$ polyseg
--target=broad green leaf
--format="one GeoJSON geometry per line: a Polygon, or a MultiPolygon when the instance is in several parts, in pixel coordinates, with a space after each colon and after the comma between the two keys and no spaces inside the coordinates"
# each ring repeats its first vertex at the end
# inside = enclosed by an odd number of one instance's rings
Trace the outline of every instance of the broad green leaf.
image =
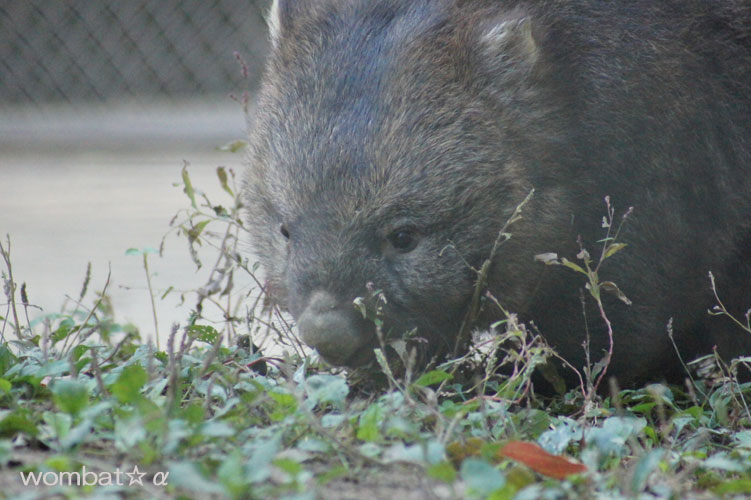
{"type": "Polygon", "coordinates": [[[259,439],[249,443],[243,448],[243,452],[250,457],[246,464],[246,476],[248,481],[252,483],[257,483],[265,481],[271,473],[270,465],[272,461],[281,448],[281,436],[278,435],[271,438],[265,439],[259,439]]]}
{"type": "Polygon", "coordinates": [[[194,242],[198,239],[205,228],[205,227],[212,221],[208,219],[195,224],[192,228],[188,230],[187,234],[190,242],[194,242]]]}
{"type": "Polygon", "coordinates": [[[84,419],[77,425],[71,428],[67,434],[60,440],[62,446],[67,449],[70,449],[75,447],[86,441],[92,434],[92,421],[88,419],[84,419]]]}
{"type": "Polygon", "coordinates": [[[65,438],[72,427],[72,419],[70,415],[71,414],[50,412],[48,411],[43,413],[43,420],[54,432],[56,437],[59,439],[65,438]]]}
{"type": "Polygon", "coordinates": [[[60,410],[74,417],[87,407],[89,402],[89,391],[87,385],[77,380],[65,379],[55,381],[52,387],[53,399],[60,410]]]}
{"type": "Polygon", "coordinates": [[[656,405],[656,403],[652,402],[647,402],[639,404],[630,407],[630,411],[633,413],[645,414],[649,414],[656,405]]]}
{"type": "Polygon", "coordinates": [[[194,189],[189,175],[187,169],[187,163],[182,170],[182,179],[184,187],[184,192],[189,198],[194,209],[197,209],[197,204],[196,202],[194,189]]]}
{"type": "Polygon", "coordinates": [[[659,465],[666,451],[662,449],[653,449],[640,458],[634,470],[632,481],[632,492],[635,493],[641,492],[647,482],[649,476],[659,465]]]}
{"type": "Polygon", "coordinates": [[[555,454],[562,454],[572,441],[582,439],[582,425],[571,419],[564,417],[560,417],[556,425],[552,429],[542,433],[538,439],[538,443],[549,452],[555,454]]]}
{"type": "Polygon", "coordinates": [[[204,419],[205,415],[205,411],[202,405],[195,403],[191,404],[179,409],[179,416],[189,423],[189,424],[194,425],[201,423],[204,419]]]}
{"type": "Polygon", "coordinates": [[[452,375],[442,370],[433,370],[426,373],[419,377],[417,381],[415,381],[415,385],[425,387],[441,383],[443,381],[452,379],[454,377],[452,375]]]}
{"type": "Polygon", "coordinates": [[[295,412],[298,407],[296,398],[292,394],[277,392],[270,392],[268,394],[277,404],[268,416],[274,421],[282,421],[286,416],[295,412]]]}
{"type": "Polygon", "coordinates": [[[232,141],[223,145],[218,148],[221,151],[235,153],[244,149],[248,145],[247,141],[243,140],[235,140],[237,141],[232,141]]]}
{"type": "Polygon", "coordinates": [[[561,258],[561,264],[575,271],[583,274],[586,275],[587,273],[584,268],[573,262],[572,262],[565,258],[561,258]]]}
{"type": "Polygon", "coordinates": [[[505,478],[501,472],[495,467],[486,461],[475,458],[468,458],[462,462],[460,469],[460,475],[470,490],[484,496],[490,495],[492,492],[501,488],[505,485],[505,478]]]}
{"type": "Polygon", "coordinates": [[[724,452],[719,452],[705,460],[703,464],[704,467],[722,470],[732,472],[743,472],[747,471],[747,467],[741,460],[737,460],[733,458],[728,454],[724,452]]]}
{"type": "Polygon", "coordinates": [[[347,395],[349,394],[349,387],[345,378],[340,376],[328,375],[312,375],[305,380],[305,389],[308,396],[306,403],[310,409],[322,403],[328,403],[339,409],[343,408],[346,402],[347,395]]]}
{"type": "Polygon", "coordinates": [[[199,432],[203,435],[209,437],[227,437],[236,435],[237,431],[233,427],[226,423],[221,421],[209,421],[201,426],[199,432]]]}
{"type": "Polygon", "coordinates": [[[217,175],[219,179],[220,184],[225,191],[233,197],[235,196],[234,193],[228,184],[228,176],[225,167],[221,166],[217,168],[217,175]]]}
{"type": "Polygon", "coordinates": [[[64,339],[69,335],[74,332],[78,330],[73,319],[69,318],[64,318],[59,324],[57,328],[50,337],[53,343],[54,344],[64,339]]]}
{"type": "Polygon", "coordinates": [[[613,255],[627,246],[627,244],[623,243],[613,243],[613,244],[609,246],[603,257],[603,259],[609,258],[609,257],[613,255]]]}
{"type": "Polygon", "coordinates": [[[303,470],[303,469],[300,463],[291,459],[283,458],[279,458],[272,462],[274,465],[293,477],[299,475],[303,470]]]}
{"type": "Polygon", "coordinates": [[[63,455],[56,455],[51,457],[44,461],[44,464],[53,470],[60,472],[64,472],[74,470],[78,468],[78,466],[70,457],[63,455]]]}
{"type": "Polygon", "coordinates": [[[243,494],[246,490],[248,481],[244,472],[244,464],[245,460],[242,454],[239,450],[233,450],[225,459],[219,467],[217,471],[217,477],[233,498],[242,498],[243,494]]]}
{"type": "Polygon", "coordinates": [[[324,485],[332,480],[347,474],[347,468],[341,465],[338,465],[331,468],[322,474],[316,477],[316,482],[320,485],[324,485]]]}
{"type": "Polygon", "coordinates": [[[737,442],[739,447],[751,450],[751,430],[741,431],[736,433],[734,437],[735,441],[737,442]]]}
{"type": "Polygon", "coordinates": [[[714,492],[720,495],[737,494],[751,494],[751,479],[737,479],[724,482],[720,484],[713,489],[714,492]]]}
{"type": "MultiPolygon", "coordinates": [[[[223,494],[221,486],[206,476],[198,464],[186,461],[181,462],[173,462],[169,463],[168,468],[169,473],[168,480],[170,486],[184,489],[194,493],[211,494],[223,494]]],[[[200,498],[205,495],[189,495],[193,498],[200,498]]]]}
{"type": "Polygon", "coordinates": [[[31,436],[35,436],[39,433],[36,425],[29,414],[28,410],[24,408],[20,408],[7,414],[0,421],[0,436],[7,437],[13,436],[17,433],[21,432],[31,436]]]}
{"type": "Polygon", "coordinates": [[[91,346],[81,344],[76,346],[72,349],[72,350],[71,354],[73,361],[77,361],[81,359],[81,356],[87,352],[91,349],[91,346]]]}
{"type": "Polygon", "coordinates": [[[646,420],[643,418],[614,416],[608,418],[603,422],[601,427],[597,427],[590,429],[587,433],[588,446],[594,446],[604,455],[614,454],[620,457],[626,450],[625,444],[628,439],[639,434],[646,426],[646,420]]]}
{"type": "Polygon", "coordinates": [[[379,405],[375,403],[369,406],[361,415],[359,421],[359,425],[357,431],[357,438],[364,441],[371,442],[379,441],[381,439],[381,435],[379,426],[383,419],[383,408],[379,405]]]}
{"type": "Polygon", "coordinates": [[[6,467],[9,461],[13,458],[14,454],[13,443],[11,440],[3,439],[0,442],[0,466],[6,467]]]}
{"type": "Polygon", "coordinates": [[[148,380],[148,376],[143,367],[139,364],[133,364],[124,368],[120,374],[116,382],[111,385],[109,389],[116,398],[122,403],[132,403],[141,398],[140,392],[141,388],[145,385],[148,380]]]}
{"type": "Polygon", "coordinates": [[[209,325],[192,325],[187,328],[187,332],[193,337],[197,340],[210,344],[214,344],[220,336],[219,332],[213,327],[209,325]]]}
{"type": "Polygon", "coordinates": [[[457,476],[457,472],[449,461],[443,461],[428,467],[426,471],[428,475],[433,478],[449,484],[454,482],[457,476]]]}
{"type": "Polygon", "coordinates": [[[17,362],[16,358],[10,350],[5,344],[0,344],[0,375],[5,374],[6,371],[17,362]]]}
{"type": "Polygon", "coordinates": [[[434,439],[432,439],[426,443],[406,444],[403,442],[398,442],[390,446],[386,451],[383,458],[385,461],[404,462],[410,462],[420,464],[434,464],[446,460],[446,454],[443,445],[434,439]]]}

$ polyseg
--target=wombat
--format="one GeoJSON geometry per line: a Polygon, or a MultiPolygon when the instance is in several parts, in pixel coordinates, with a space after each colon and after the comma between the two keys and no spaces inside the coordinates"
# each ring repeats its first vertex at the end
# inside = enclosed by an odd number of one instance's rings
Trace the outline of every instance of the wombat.
{"type": "MultiPolygon", "coordinates": [[[[607,195],[619,215],[634,207],[617,240],[628,246],[603,262],[599,278],[616,283],[631,304],[604,293],[604,307],[614,333],[614,352],[609,371],[624,384],[683,377],[675,347],[686,361],[717,346],[723,357],[751,354],[751,335],[707,310],[715,303],[708,275],[712,271],[726,306],[740,318],[751,304],[751,1],[627,0],[275,0],[270,14],[271,52],[250,131],[249,165],[244,194],[253,246],[266,274],[269,294],[295,318],[301,338],[333,365],[358,366],[369,361],[378,342],[374,325],[353,306],[353,299],[368,295],[368,284],[384,293],[383,332],[389,338],[414,330],[428,356],[451,353],[472,298],[480,268],[505,222],[532,189],[536,191],[492,262],[486,288],[504,308],[531,322],[563,357],[579,369],[585,362],[583,344],[588,331],[593,362],[609,346],[606,326],[591,298],[583,309],[581,297],[586,278],[561,266],[545,266],[534,257],[552,251],[575,262],[580,240],[596,259],[606,232],[602,226],[607,195]],[[670,341],[666,326],[671,319],[676,346],[670,341]]],[[[477,324],[484,326],[503,317],[500,308],[487,303],[477,324]]]]}

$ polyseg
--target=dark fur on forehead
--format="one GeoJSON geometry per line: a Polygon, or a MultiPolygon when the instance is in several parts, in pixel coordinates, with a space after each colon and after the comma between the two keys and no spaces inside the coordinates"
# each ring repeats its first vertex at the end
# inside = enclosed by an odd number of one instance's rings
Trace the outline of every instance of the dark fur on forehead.
{"type": "MultiPolygon", "coordinates": [[[[342,54],[351,55],[372,46],[373,38],[388,35],[383,41],[393,45],[419,39],[425,34],[431,35],[440,31],[439,26],[453,20],[457,12],[454,0],[387,0],[383,1],[363,0],[321,0],[295,2],[294,9],[284,7],[288,2],[281,1],[272,11],[270,20],[276,69],[283,70],[302,62],[312,62],[322,49],[329,49],[338,44],[342,54]]],[[[384,59],[389,54],[383,53],[384,59]]]]}
{"type": "MultiPolygon", "coordinates": [[[[404,42],[409,38],[414,40],[419,31],[437,34],[436,26],[446,22],[446,13],[437,7],[444,2],[362,2],[310,2],[311,12],[296,24],[294,19],[280,20],[284,26],[271,62],[276,78],[266,88],[261,100],[268,100],[274,104],[266,109],[284,110],[286,114],[272,117],[286,134],[268,137],[270,152],[279,154],[274,169],[288,178],[279,182],[293,182],[303,192],[315,191],[315,186],[327,187],[323,191],[329,192],[332,182],[350,190],[358,186],[370,190],[382,183],[389,170],[382,165],[377,171],[373,170],[376,134],[383,138],[385,120],[398,121],[399,116],[391,116],[390,110],[396,73],[402,71],[405,55],[415,48],[404,42]],[[416,16],[407,14],[418,8],[429,9],[416,16]],[[385,95],[387,83],[391,90],[389,95],[385,95]],[[289,137],[297,138],[291,145],[289,137]]],[[[294,15],[295,11],[285,11],[278,15],[294,15]]]]}

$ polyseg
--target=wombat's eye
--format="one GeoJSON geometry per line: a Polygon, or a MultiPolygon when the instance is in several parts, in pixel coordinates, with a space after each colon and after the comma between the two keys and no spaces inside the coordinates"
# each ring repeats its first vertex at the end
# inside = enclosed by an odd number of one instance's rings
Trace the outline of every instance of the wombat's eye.
{"type": "Polygon", "coordinates": [[[412,251],[417,246],[419,239],[415,230],[410,228],[401,228],[394,231],[388,235],[387,239],[391,246],[397,251],[401,253],[406,253],[412,251]]]}
{"type": "Polygon", "coordinates": [[[284,224],[280,224],[280,231],[283,236],[285,239],[289,239],[290,237],[289,231],[288,230],[284,224]]]}

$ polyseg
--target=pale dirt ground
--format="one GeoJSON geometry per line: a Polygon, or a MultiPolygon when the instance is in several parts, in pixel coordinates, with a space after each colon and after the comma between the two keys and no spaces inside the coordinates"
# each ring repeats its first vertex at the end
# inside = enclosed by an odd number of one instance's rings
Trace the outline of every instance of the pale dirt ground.
{"type": "MultiPolygon", "coordinates": [[[[105,152],[32,155],[0,155],[0,234],[5,245],[5,234],[11,234],[13,276],[18,283],[26,282],[30,301],[48,312],[57,311],[66,295],[77,297],[81,289],[88,261],[93,265],[90,292],[101,290],[106,281],[109,265],[112,273],[108,292],[115,306],[116,318],[121,321],[133,321],[146,336],[153,336],[153,323],[142,257],[124,255],[128,248],[159,247],[162,237],[169,229],[169,221],[179,209],[188,207],[189,203],[181,188],[172,185],[180,182],[183,159],[190,162],[189,171],[195,186],[214,192],[213,199],[226,202],[229,197],[218,192],[215,168],[220,164],[241,171],[241,155],[206,153],[131,152],[114,155],[105,152]]],[[[206,272],[197,273],[187,250],[187,242],[172,235],[166,241],[164,257],[149,255],[153,283],[158,295],[171,284],[177,289],[190,289],[202,285],[206,272]]],[[[185,319],[184,308],[177,308],[176,295],[158,303],[159,327],[162,342],[172,323],[185,319]]],[[[90,307],[93,293],[85,303],[90,307]]]]}
{"type": "MultiPolygon", "coordinates": [[[[67,295],[78,297],[89,261],[93,265],[88,307],[95,292],[103,288],[111,265],[111,282],[108,289],[119,321],[131,321],[142,329],[143,336],[153,338],[154,329],[142,258],[124,255],[128,248],[158,247],[174,214],[190,205],[180,186],[182,165],[187,161],[194,186],[207,192],[215,203],[228,203],[229,197],[220,190],[215,173],[217,165],[243,172],[243,154],[217,151],[217,147],[245,136],[245,119],[240,105],[228,99],[226,103],[212,107],[212,103],[166,104],[142,107],[124,105],[109,111],[97,108],[30,113],[26,110],[0,110],[0,238],[10,234],[15,281],[26,282],[30,301],[49,313],[57,311],[67,295]]],[[[178,289],[190,289],[201,285],[207,272],[196,273],[183,239],[168,237],[164,257],[149,256],[154,288],[161,291],[171,285],[178,289]]],[[[162,344],[174,321],[184,321],[187,307],[178,307],[178,295],[158,303],[159,329],[162,344]]]]}

